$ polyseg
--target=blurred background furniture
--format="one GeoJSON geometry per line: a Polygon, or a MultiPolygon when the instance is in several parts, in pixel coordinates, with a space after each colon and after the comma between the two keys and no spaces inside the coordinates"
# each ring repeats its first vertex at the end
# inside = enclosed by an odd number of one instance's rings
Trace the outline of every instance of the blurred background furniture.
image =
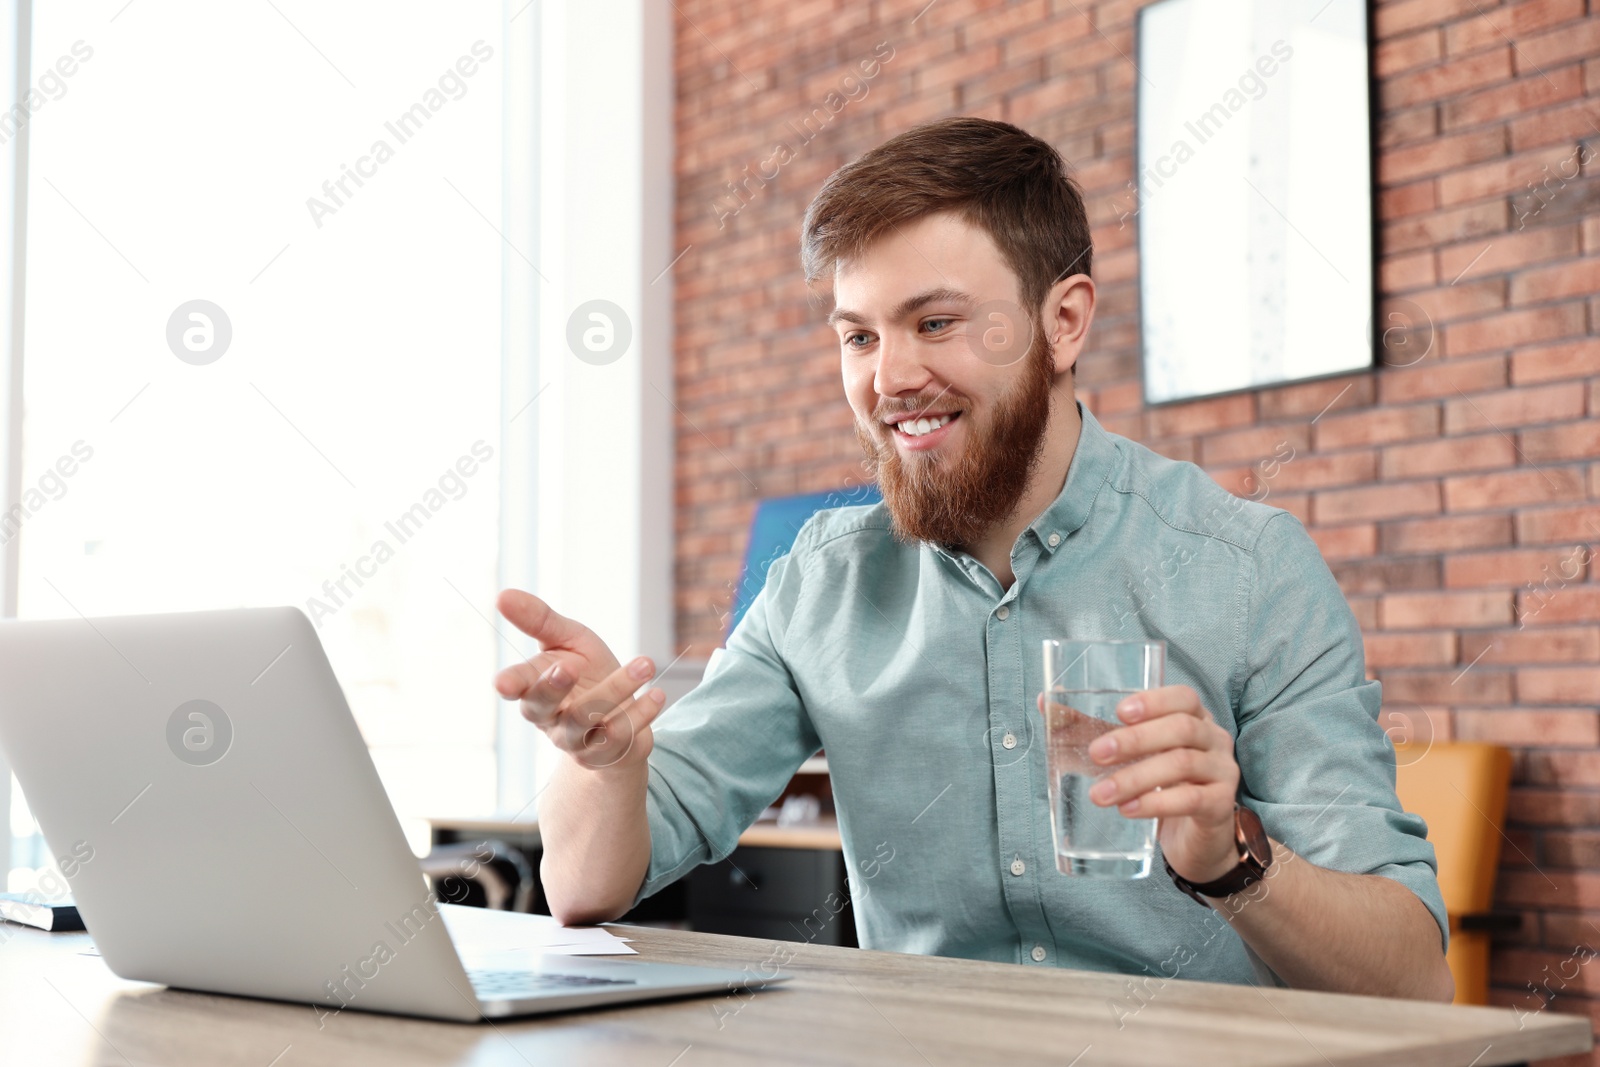
{"type": "Polygon", "coordinates": [[[485,839],[436,845],[420,862],[423,871],[441,900],[451,903],[500,910],[527,912],[535,910],[537,883],[532,864],[523,852],[499,840],[485,839]]]}
{"type": "Polygon", "coordinates": [[[1520,914],[1498,914],[1491,911],[1512,767],[1511,752],[1498,746],[1474,742],[1437,742],[1430,745],[1397,743],[1397,794],[1405,810],[1423,816],[1437,855],[1438,880],[1451,927],[1447,960],[1456,983],[1456,1004],[1488,1004],[1489,954],[1492,935],[1496,930],[1514,930],[1520,926],[1520,914]]]}
{"type": "Polygon", "coordinates": [[[876,485],[868,484],[820,492],[764,499],[758,503],[751,522],[745,555],[724,636],[730,635],[763,586],[770,565],[790,550],[801,527],[816,512],[828,508],[879,503],[883,499],[876,485]]]}

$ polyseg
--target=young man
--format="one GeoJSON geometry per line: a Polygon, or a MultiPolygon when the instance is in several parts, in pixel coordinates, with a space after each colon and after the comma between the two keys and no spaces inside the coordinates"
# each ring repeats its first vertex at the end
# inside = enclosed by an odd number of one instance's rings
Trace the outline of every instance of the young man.
{"type": "Polygon", "coordinates": [[[1227,494],[1202,472],[1105,431],[1074,399],[1073,368],[1086,342],[1095,304],[1089,231],[1080,194],[1055,149],[1011,125],[965,117],[924,125],[891,140],[830,176],[806,215],[801,244],[808,281],[831,281],[845,395],[884,504],[824,511],[807,523],[703,679],[657,728],[661,691],[632,696],[654,671],[644,658],[622,667],[593,633],[524,592],[504,592],[499,609],[544,649],[496,683],[567,754],[540,805],[544,885],[555,915],[567,923],[610,920],[699,864],[722,859],[808,756],[826,749],[863,947],[1126,972],[1148,981],[1179,977],[1449,1000],[1454,988],[1442,952],[1447,923],[1422,822],[1399,809],[1392,749],[1377,724],[1380,684],[1366,679],[1360,630],[1312,541],[1292,514],[1227,494]],[[1039,712],[1042,638],[1163,638],[1170,684],[1123,701],[1120,726],[1095,742],[1092,757],[1118,769],[1094,791],[1095,802],[1159,821],[1160,866],[1143,881],[1062,877],[1053,862],[1039,712]]]}

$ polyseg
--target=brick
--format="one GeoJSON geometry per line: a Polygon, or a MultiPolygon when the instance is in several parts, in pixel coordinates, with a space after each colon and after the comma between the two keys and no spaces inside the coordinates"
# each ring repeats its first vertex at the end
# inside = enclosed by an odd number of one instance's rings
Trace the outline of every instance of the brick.
{"type": "Polygon", "coordinates": [[[1073,77],[1053,79],[1040,87],[1012,95],[1009,99],[1009,121],[1025,125],[1043,114],[1076,106],[1086,100],[1099,96],[1095,73],[1090,71],[1073,77]]]}
{"type": "MultiPolygon", "coordinates": [[[[1547,832],[1540,838],[1543,848],[1541,858],[1543,863],[1557,867],[1600,867],[1600,832],[1588,831],[1571,832],[1547,832]]],[[[1574,928],[1572,932],[1577,937],[1573,944],[1584,943],[1593,944],[1596,937],[1594,930],[1585,926],[1581,929],[1574,928]]],[[[1571,973],[1571,963],[1563,970],[1558,962],[1551,970],[1555,974],[1571,973]]]]}
{"type": "MultiPolygon", "coordinates": [[[[1600,289],[1600,257],[1573,260],[1540,269],[1523,272],[1511,279],[1510,298],[1513,305],[1534,304],[1577,296],[1586,296],[1600,289]]],[[[1573,237],[1576,246],[1576,232],[1573,237]]]]}
{"type": "Polygon", "coordinates": [[[1519,543],[1543,544],[1556,542],[1583,543],[1600,538],[1600,505],[1586,505],[1576,507],[1546,508],[1518,512],[1516,516],[1516,536],[1519,543]]]}
{"type": "Polygon", "coordinates": [[[1569,20],[1582,18],[1584,14],[1584,0],[1534,0],[1491,11],[1450,25],[1444,31],[1446,50],[1453,56],[1498,46],[1509,40],[1516,41],[1525,36],[1569,20]]]}
{"type": "Polygon", "coordinates": [[[1440,205],[1449,206],[1489,197],[1526,194],[1528,184],[1541,182],[1560,161],[1562,154],[1541,149],[1524,152],[1460,169],[1438,176],[1440,205]]]}
{"type": "Polygon", "coordinates": [[[1476,470],[1497,469],[1515,465],[1517,458],[1512,438],[1496,433],[1488,433],[1474,436],[1450,438],[1415,444],[1392,445],[1383,449],[1380,466],[1381,476],[1387,481],[1476,470]]]}
{"type": "MultiPolygon", "coordinates": [[[[1410,216],[1385,227],[1381,236],[1381,246],[1385,253],[1394,253],[1421,248],[1430,248],[1450,242],[1480,238],[1472,255],[1497,235],[1504,235],[1510,220],[1510,213],[1506,201],[1473,203],[1410,216]]],[[[1447,277],[1454,278],[1466,263],[1462,263],[1447,273],[1447,277]]]]}
{"type": "Polygon", "coordinates": [[[1314,444],[1318,451],[1381,444],[1396,441],[1438,436],[1440,427],[1440,409],[1436,403],[1385,408],[1373,408],[1341,415],[1330,414],[1321,418],[1314,427],[1314,444]]]}
{"type": "MultiPolygon", "coordinates": [[[[1454,707],[1469,705],[1506,705],[1512,702],[1512,675],[1508,672],[1482,668],[1462,670],[1453,667],[1445,670],[1407,670],[1385,671],[1380,674],[1386,700],[1444,704],[1454,707]]],[[[1462,712],[1456,711],[1456,733],[1461,734],[1462,712]]]]}
{"type": "Polygon", "coordinates": [[[1144,443],[1153,450],[1167,458],[1184,462],[1195,462],[1197,458],[1197,446],[1194,439],[1188,437],[1159,440],[1148,440],[1144,443]]]}
{"type": "Polygon", "coordinates": [[[1571,153],[1572,162],[1563,168],[1552,168],[1569,179],[1577,176],[1579,155],[1573,144],[1590,136],[1595,132],[1593,103],[1586,100],[1578,100],[1515,119],[1510,126],[1511,151],[1523,152],[1553,145],[1571,153]]]}
{"type": "MultiPolygon", "coordinates": [[[[1461,280],[1506,272],[1577,255],[1579,250],[1578,232],[1575,226],[1551,226],[1499,234],[1439,249],[1439,269],[1442,277],[1461,280]]],[[[1520,278],[1513,280],[1513,295],[1520,278]]]]}
{"type": "Polygon", "coordinates": [[[1369,669],[1397,667],[1419,667],[1449,665],[1456,662],[1458,640],[1454,631],[1442,631],[1363,634],[1366,659],[1369,669]]]}
{"type": "Polygon", "coordinates": [[[1600,785],[1600,751],[1529,751],[1520,754],[1521,769],[1516,779],[1534,785],[1572,785],[1591,786],[1600,785]]]}
{"type": "Polygon", "coordinates": [[[1582,499],[1586,495],[1582,473],[1569,468],[1552,468],[1547,470],[1518,470],[1489,474],[1463,475],[1446,478],[1444,484],[1444,504],[1447,511],[1475,511],[1507,508],[1522,505],[1559,502],[1582,499]]]}
{"type": "Polygon", "coordinates": [[[1584,310],[1581,304],[1565,304],[1510,311],[1463,322],[1446,324],[1443,329],[1446,354],[1451,357],[1474,354],[1499,349],[1506,349],[1530,343],[1583,335],[1586,330],[1584,310]]]}
{"type": "Polygon", "coordinates": [[[1441,125],[1448,130],[1495,121],[1531,112],[1545,106],[1578,98],[1584,95],[1583,73],[1579,66],[1571,65],[1520,78],[1512,82],[1444,101],[1441,105],[1441,125]]]}
{"type": "Polygon", "coordinates": [[[1309,452],[1298,453],[1288,460],[1266,465],[1260,465],[1263,479],[1277,492],[1304,490],[1371,482],[1377,477],[1377,452],[1370,450],[1355,452],[1342,452],[1329,455],[1316,455],[1309,452]]]}
{"type": "Polygon", "coordinates": [[[1379,532],[1381,551],[1388,553],[1409,553],[1435,551],[1451,551],[1474,548],[1500,547],[1513,542],[1513,521],[1510,515],[1465,515],[1384,523],[1379,532]]]}
{"type": "Polygon", "coordinates": [[[1319,491],[1313,494],[1313,516],[1317,525],[1330,525],[1358,521],[1436,514],[1440,509],[1440,486],[1435,480],[1319,491]]]}
{"type": "Polygon", "coordinates": [[[1513,427],[1577,418],[1583,414],[1586,401],[1584,388],[1581,383],[1519,388],[1445,400],[1444,431],[1452,435],[1494,430],[1503,431],[1513,427]]]}
{"type": "Polygon", "coordinates": [[[1316,543],[1325,560],[1332,561],[1370,556],[1377,550],[1377,526],[1369,523],[1342,526],[1312,526],[1307,531],[1316,543]]]}
{"type": "Polygon", "coordinates": [[[1383,367],[1379,376],[1379,396],[1383,404],[1399,404],[1420,400],[1433,399],[1502,388],[1507,384],[1507,362],[1504,356],[1494,356],[1451,360],[1425,359],[1413,366],[1401,368],[1383,367]]]}
{"type": "Polygon", "coordinates": [[[1375,396],[1374,379],[1369,372],[1357,376],[1327,379],[1310,382],[1265,388],[1258,393],[1259,417],[1263,422],[1311,415],[1316,422],[1325,414],[1356,407],[1366,407],[1373,403],[1375,396]]]}
{"type": "MultiPolygon", "coordinates": [[[[981,18],[973,18],[959,7],[953,6],[942,14],[942,18],[960,27],[964,40],[968,44],[1012,36],[1038,26],[1052,18],[1048,0],[1021,0],[1021,2],[986,9],[981,18]]],[[[1077,29],[1079,37],[1090,31],[1076,19],[1061,19],[1077,29]]]]}
{"type": "Polygon", "coordinates": [[[1462,661],[1500,664],[1555,663],[1600,661],[1600,626],[1569,626],[1487,633],[1469,633],[1461,635],[1460,657],[1462,661]]]}
{"type": "Polygon", "coordinates": [[[1378,88],[1378,99],[1384,109],[1396,109],[1424,102],[1441,100],[1510,79],[1513,73],[1511,48],[1503,43],[1500,47],[1381,81],[1378,88]]]}
{"type": "MultiPolygon", "coordinates": [[[[1431,211],[1437,204],[1434,181],[1422,180],[1399,186],[1380,190],[1378,201],[1378,217],[1383,220],[1394,220],[1421,213],[1431,211]]],[[[1380,246],[1386,248],[1391,248],[1386,239],[1380,246]]]]}
{"type": "MultiPolygon", "coordinates": [[[[1088,13],[1080,9],[1076,11],[1058,11],[1049,18],[1026,30],[1008,35],[1003,42],[1005,63],[1009,64],[1021,59],[1049,52],[1059,52],[1067,42],[1087,38],[1095,29],[1088,13]]],[[[969,14],[962,22],[979,22],[983,19],[972,19],[969,14]]]]}
{"type": "MultiPolygon", "coordinates": [[[[1377,131],[1378,156],[1381,161],[1393,148],[1418,142],[1434,140],[1438,134],[1438,105],[1430,102],[1400,111],[1389,112],[1380,118],[1377,131]]],[[[1383,180],[1380,185],[1389,185],[1389,181],[1383,180]]],[[[1406,180],[1398,177],[1393,180],[1406,180]]]]}
{"type": "Polygon", "coordinates": [[[1330,568],[1344,595],[1375,594],[1404,590],[1423,589],[1437,589],[1440,584],[1439,559],[1431,557],[1413,557],[1401,559],[1363,559],[1340,561],[1330,564],[1330,568]]]}
{"type": "MultiPolygon", "coordinates": [[[[1578,793],[1564,790],[1519,788],[1514,786],[1508,799],[1507,820],[1513,823],[1562,826],[1591,826],[1600,824],[1600,794],[1578,793]]],[[[1528,903],[1523,894],[1505,883],[1520,876],[1502,876],[1499,900],[1508,903],[1528,903]]],[[[1589,884],[1594,893],[1593,902],[1600,907],[1600,874],[1592,876],[1589,884]]],[[[1578,902],[1569,896],[1562,906],[1569,907],[1578,902]]],[[[1527,876],[1542,883],[1544,878],[1535,874],[1527,876]]],[[[1558,874],[1554,879],[1559,883],[1562,879],[1558,874]]],[[[1557,884],[1556,893],[1562,888],[1557,884]]]]}
{"type": "Polygon", "coordinates": [[[1517,40],[1516,66],[1519,73],[1525,70],[1534,72],[1554,66],[1565,60],[1600,55],[1600,21],[1589,19],[1576,25],[1546,32],[1535,36],[1517,40]]]}
{"type": "MultiPolygon", "coordinates": [[[[1425,321],[1436,329],[1437,324],[1503,310],[1507,305],[1508,281],[1502,277],[1492,277],[1484,279],[1466,280],[1432,289],[1414,292],[1399,300],[1410,301],[1426,317],[1425,321]]],[[[1411,366],[1411,360],[1385,357],[1389,366],[1411,366]]],[[[1386,325],[1407,325],[1407,319],[1403,315],[1399,318],[1385,317],[1386,325]]],[[[1387,300],[1384,305],[1386,316],[1388,305],[1387,300]]]]}
{"type": "MultiPolygon", "coordinates": [[[[1453,555],[1444,560],[1444,584],[1450,588],[1489,587],[1519,587],[1529,582],[1539,583],[1555,572],[1564,556],[1545,547],[1453,555]]],[[[1587,570],[1571,566],[1565,569],[1581,578],[1587,570]]]]}
{"type": "MultiPolygon", "coordinates": [[[[1505,134],[1500,128],[1488,128],[1437,137],[1380,152],[1378,159],[1378,179],[1380,185],[1388,186],[1438,174],[1505,155],[1507,142],[1505,134]]],[[[1431,110],[1426,112],[1431,130],[1433,120],[1431,110]]]]}
{"type": "Polygon", "coordinates": [[[1512,622],[1512,595],[1508,592],[1409,592],[1386,595],[1380,599],[1380,621],[1383,629],[1436,629],[1442,624],[1467,627],[1503,625],[1512,622]]]}
{"type": "Polygon", "coordinates": [[[1250,424],[1255,420],[1255,397],[1249,393],[1239,393],[1226,396],[1196,401],[1181,402],[1150,409],[1147,414],[1151,435],[1158,438],[1209,432],[1250,424]]]}
{"type": "Polygon", "coordinates": [[[1429,28],[1419,32],[1380,41],[1374,54],[1374,68],[1378,78],[1387,77],[1439,59],[1444,52],[1444,37],[1437,28],[1429,28]]]}
{"type": "Polygon", "coordinates": [[[1434,253],[1430,250],[1398,255],[1384,256],[1379,262],[1379,279],[1382,290],[1388,293],[1403,292],[1437,284],[1438,280],[1434,253]]]}
{"type": "Polygon", "coordinates": [[[1523,624],[1530,627],[1600,621],[1600,587],[1590,584],[1563,587],[1548,593],[1523,591],[1517,594],[1517,613],[1523,624]]]}
{"type": "Polygon", "coordinates": [[[1516,671],[1517,701],[1522,704],[1600,704],[1600,666],[1582,667],[1535,667],[1523,668],[1516,671]]]}
{"type": "Polygon", "coordinates": [[[1551,345],[1523,348],[1513,353],[1511,364],[1511,382],[1520,385],[1572,378],[1600,375],[1600,338],[1587,338],[1580,340],[1551,345]]]}
{"type": "Polygon", "coordinates": [[[1486,7],[1495,7],[1489,0],[1402,0],[1378,5],[1375,14],[1375,28],[1377,39],[1384,40],[1427,26],[1435,26],[1462,17],[1479,13],[1486,7]]]}
{"type": "MultiPolygon", "coordinates": [[[[1591,712],[1563,712],[1514,709],[1456,711],[1455,719],[1457,740],[1516,746],[1526,745],[1576,747],[1592,747],[1600,743],[1600,717],[1591,712]]],[[[1471,678],[1470,672],[1461,684],[1471,678]]]]}
{"type": "Polygon", "coordinates": [[[1200,443],[1201,464],[1207,466],[1238,462],[1253,463],[1307,450],[1310,446],[1310,430],[1304,426],[1260,426],[1247,429],[1217,433],[1202,439],[1200,443]]]}

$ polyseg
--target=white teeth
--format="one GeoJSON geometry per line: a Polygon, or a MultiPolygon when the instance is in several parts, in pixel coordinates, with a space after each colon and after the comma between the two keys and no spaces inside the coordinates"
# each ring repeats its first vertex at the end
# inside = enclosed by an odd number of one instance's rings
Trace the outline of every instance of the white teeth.
{"type": "Polygon", "coordinates": [[[933,419],[924,417],[913,420],[904,420],[897,425],[900,431],[910,436],[921,436],[945,425],[952,419],[953,415],[944,415],[933,419]]]}

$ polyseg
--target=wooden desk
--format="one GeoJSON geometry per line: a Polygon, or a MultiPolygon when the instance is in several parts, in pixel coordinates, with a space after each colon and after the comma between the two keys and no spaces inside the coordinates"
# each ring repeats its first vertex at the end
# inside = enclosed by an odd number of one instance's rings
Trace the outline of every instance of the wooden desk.
{"type": "Polygon", "coordinates": [[[605,1009],[532,1021],[472,1025],[429,1022],[349,1011],[328,1020],[320,1032],[312,1009],[303,1006],[175,991],[114,978],[98,957],[82,955],[88,935],[45,933],[7,925],[0,949],[0,1063],[22,1067],[142,1067],[150,1065],[225,1067],[315,1067],[443,1065],[486,1067],[565,1064],[685,1067],[779,1063],[798,1065],[962,1064],[1145,1065],[1169,1063],[1283,1065],[1391,1064],[1486,1067],[1589,1050],[1589,1019],[1547,1012],[1517,1020],[1514,1012],[1175,981],[1162,988],[1119,1030],[1106,1000],[1125,995],[1123,976],[904,955],[636,927],[621,928],[646,960],[706,963],[759,972],[776,951],[795,980],[762,992],[605,1009]]]}

